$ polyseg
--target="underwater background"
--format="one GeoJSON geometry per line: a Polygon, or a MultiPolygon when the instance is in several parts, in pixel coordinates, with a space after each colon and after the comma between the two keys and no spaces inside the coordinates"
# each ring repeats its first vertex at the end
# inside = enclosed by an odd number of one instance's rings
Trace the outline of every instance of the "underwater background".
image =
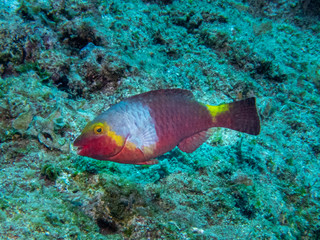
{"type": "Polygon", "coordinates": [[[243,0],[199,1],[193,0],[143,0],[112,1],[92,0],[80,1],[2,0],[0,4],[0,215],[0,239],[320,239],[320,49],[320,0],[315,0],[243,0]],[[89,121],[112,105],[130,96],[152,90],[166,88],[181,88],[191,90],[199,102],[214,105],[255,96],[261,121],[261,134],[253,136],[217,127],[210,139],[193,153],[187,154],[176,148],[158,158],[159,164],[147,166],[121,164],[78,156],[72,146],[73,141],[89,121]]]}

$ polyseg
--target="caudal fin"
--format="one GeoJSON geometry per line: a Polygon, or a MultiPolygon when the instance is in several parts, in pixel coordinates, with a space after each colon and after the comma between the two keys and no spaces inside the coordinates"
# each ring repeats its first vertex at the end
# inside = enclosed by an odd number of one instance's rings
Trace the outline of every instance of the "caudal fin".
{"type": "Polygon", "coordinates": [[[260,132],[260,120],[257,111],[256,106],[256,102],[254,97],[246,99],[227,104],[223,104],[218,106],[211,106],[207,105],[208,109],[213,117],[213,127],[222,127],[231,129],[246,133],[253,135],[258,135],[260,132]]]}

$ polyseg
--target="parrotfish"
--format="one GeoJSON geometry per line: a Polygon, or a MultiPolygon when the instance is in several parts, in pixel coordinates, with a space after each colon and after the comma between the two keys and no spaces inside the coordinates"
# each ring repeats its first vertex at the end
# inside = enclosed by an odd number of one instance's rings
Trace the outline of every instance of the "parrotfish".
{"type": "Polygon", "coordinates": [[[144,93],[130,97],[112,106],[86,125],[81,134],[74,142],[74,146],[78,148],[78,155],[85,156],[100,160],[106,160],[120,163],[133,164],[144,164],[148,165],[158,163],[155,158],[171,150],[177,146],[181,151],[189,153],[194,151],[209,138],[211,129],[215,127],[221,127],[231,129],[253,135],[258,135],[260,131],[260,122],[256,107],[256,102],[254,97],[230,103],[223,104],[216,106],[208,105],[198,102],[190,91],[181,89],[163,89],[144,93]]]}

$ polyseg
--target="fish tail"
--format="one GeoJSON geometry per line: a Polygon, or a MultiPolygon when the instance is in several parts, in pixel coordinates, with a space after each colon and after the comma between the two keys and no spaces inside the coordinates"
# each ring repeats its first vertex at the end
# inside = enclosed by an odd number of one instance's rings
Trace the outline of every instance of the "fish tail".
{"type": "Polygon", "coordinates": [[[260,132],[260,120],[257,111],[256,105],[256,101],[254,97],[234,102],[233,103],[223,104],[216,106],[206,105],[212,117],[213,127],[222,127],[227,128],[246,133],[253,135],[258,135],[260,132]]]}

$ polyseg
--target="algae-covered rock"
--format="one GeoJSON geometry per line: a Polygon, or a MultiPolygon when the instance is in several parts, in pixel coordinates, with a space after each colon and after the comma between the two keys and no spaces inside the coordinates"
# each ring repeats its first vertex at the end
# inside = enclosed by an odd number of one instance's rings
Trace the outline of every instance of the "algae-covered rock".
{"type": "Polygon", "coordinates": [[[27,130],[33,118],[33,115],[31,110],[28,110],[30,111],[19,114],[19,116],[15,119],[13,123],[13,127],[18,130],[27,130]]]}
{"type": "Polygon", "coordinates": [[[67,141],[65,137],[61,136],[61,133],[63,133],[63,128],[67,125],[64,120],[61,114],[61,110],[58,108],[51,113],[47,118],[43,118],[40,116],[35,116],[32,122],[31,126],[28,130],[29,135],[37,138],[39,142],[49,149],[51,150],[55,149],[64,152],[69,152],[70,148],[69,145],[69,141],[67,141]]]}
{"type": "Polygon", "coordinates": [[[41,173],[45,178],[49,180],[54,181],[57,179],[61,172],[61,169],[60,169],[52,164],[45,164],[41,169],[41,173]]]}

